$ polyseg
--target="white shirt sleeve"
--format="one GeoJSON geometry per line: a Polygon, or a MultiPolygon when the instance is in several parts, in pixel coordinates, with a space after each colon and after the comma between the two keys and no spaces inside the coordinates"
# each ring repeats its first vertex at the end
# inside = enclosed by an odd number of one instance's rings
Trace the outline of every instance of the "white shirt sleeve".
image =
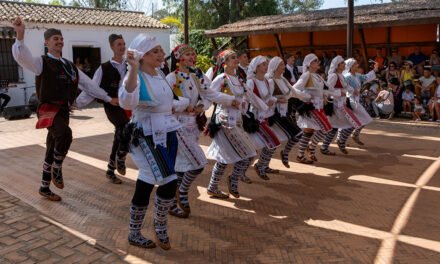
{"type": "Polygon", "coordinates": [[[95,72],[92,80],[99,86],[102,80],[103,73],[102,70],[102,66],[100,66],[95,72]]]}
{"type": "Polygon", "coordinates": [[[12,47],[12,53],[14,58],[20,66],[32,72],[38,76],[42,73],[43,67],[42,57],[41,56],[35,57],[33,57],[29,49],[25,46],[24,41],[25,40],[16,40],[12,47]]]}
{"type": "Polygon", "coordinates": [[[113,99],[109,96],[108,96],[107,92],[102,89],[84,73],[80,70],[78,70],[79,74],[79,88],[84,91],[91,96],[102,100],[106,102],[109,102],[113,99]]]}
{"type": "Polygon", "coordinates": [[[179,100],[173,100],[173,107],[175,112],[184,112],[189,105],[190,104],[190,100],[189,99],[185,97],[180,97],[179,95],[179,100]]]}
{"type": "Polygon", "coordinates": [[[214,79],[213,78],[213,71],[214,67],[210,67],[205,74],[208,78],[210,80],[214,79]]]}
{"type": "Polygon", "coordinates": [[[311,95],[305,92],[304,91],[306,83],[306,81],[309,77],[310,73],[308,72],[301,75],[301,76],[297,82],[293,85],[292,90],[293,88],[293,93],[295,94],[297,98],[305,102],[306,102],[310,101],[311,97],[311,95]]]}
{"type": "Polygon", "coordinates": [[[137,83],[136,87],[133,92],[130,93],[126,90],[125,85],[128,77],[128,73],[123,81],[122,86],[118,89],[119,104],[122,108],[128,110],[134,110],[139,103],[139,99],[140,93],[139,91],[140,87],[139,77],[137,77],[137,83]]]}

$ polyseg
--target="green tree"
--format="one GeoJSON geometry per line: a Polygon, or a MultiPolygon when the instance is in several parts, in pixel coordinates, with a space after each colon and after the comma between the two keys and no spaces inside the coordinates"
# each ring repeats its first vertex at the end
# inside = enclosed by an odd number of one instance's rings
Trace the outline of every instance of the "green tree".
{"type": "Polygon", "coordinates": [[[113,9],[125,9],[127,5],[127,0],[71,0],[73,1],[69,4],[73,6],[84,7],[100,8],[113,9]]]}

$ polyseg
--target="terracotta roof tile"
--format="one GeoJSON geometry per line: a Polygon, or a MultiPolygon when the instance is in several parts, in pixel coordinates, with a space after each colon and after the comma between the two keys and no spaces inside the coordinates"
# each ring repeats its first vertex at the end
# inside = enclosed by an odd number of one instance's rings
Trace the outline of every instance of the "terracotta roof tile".
{"type": "Polygon", "coordinates": [[[142,12],[101,9],[63,6],[56,6],[40,4],[19,3],[19,2],[0,1],[0,19],[10,21],[18,15],[23,17],[28,22],[52,23],[67,24],[109,26],[134,27],[139,28],[147,28],[168,29],[168,26],[153,18],[147,16],[142,12]]]}

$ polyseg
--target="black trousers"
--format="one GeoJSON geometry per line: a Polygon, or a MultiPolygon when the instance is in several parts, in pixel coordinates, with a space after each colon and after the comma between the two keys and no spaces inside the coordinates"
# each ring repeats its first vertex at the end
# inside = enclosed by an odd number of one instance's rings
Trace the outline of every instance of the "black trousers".
{"type": "MultiPolygon", "coordinates": [[[[151,193],[154,187],[154,185],[145,182],[137,179],[134,195],[132,199],[132,204],[141,207],[148,206],[151,193]]],[[[156,193],[161,198],[166,199],[170,199],[174,197],[176,192],[177,186],[177,180],[174,180],[166,184],[159,186],[156,193]]]]}
{"type": "Polygon", "coordinates": [[[0,106],[0,111],[2,111],[4,109],[11,99],[11,97],[4,93],[0,93],[0,99],[3,99],[3,103],[0,106]]]}
{"type": "Polygon", "coordinates": [[[110,156],[110,160],[115,161],[116,159],[116,155],[117,151],[128,152],[128,142],[123,142],[121,135],[123,130],[125,126],[129,121],[129,119],[126,114],[124,109],[118,106],[114,106],[108,103],[104,103],[104,108],[106,115],[109,121],[114,125],[115,129],[114,139],[113,141],[112,150],[110,156]]]}
{"type": "Polygon", "coordinates": [[[48,130],[46,142],[46,151],[45,160],[48,164],[52,164],[54,160],[54,152],[56,149],[57,155],[64,156],[66,155],[71,145],[72,141],[72,131],[69,125],[69,110],[67,106],[62,106],[57,114],[54,119],[53,124],[48,130]]]}

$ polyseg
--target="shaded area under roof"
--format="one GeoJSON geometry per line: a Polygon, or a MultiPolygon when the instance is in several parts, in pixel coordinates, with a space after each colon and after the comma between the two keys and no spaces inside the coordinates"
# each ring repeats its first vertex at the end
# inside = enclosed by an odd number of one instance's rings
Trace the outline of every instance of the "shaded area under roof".
{"type": "MultiPolygon", "coordinates": [[[[281,15],[254,17],[243,20],[233,23],[224,25],[216,29],[204,31],[208,37],[225,37],[280,33],[293,32],[303,32],[328,31],[346,29],[347,21],[347,8],[334,8],[331,9],[301,12],[297,12],[289,15],[281,15]]],[[[383,4],[368,5],[355,7],[354,14],[354,22],[356,28],[384,27],[420,24],[440,23],[440,0],[410,0],[408,1],[383,4]]]]}

